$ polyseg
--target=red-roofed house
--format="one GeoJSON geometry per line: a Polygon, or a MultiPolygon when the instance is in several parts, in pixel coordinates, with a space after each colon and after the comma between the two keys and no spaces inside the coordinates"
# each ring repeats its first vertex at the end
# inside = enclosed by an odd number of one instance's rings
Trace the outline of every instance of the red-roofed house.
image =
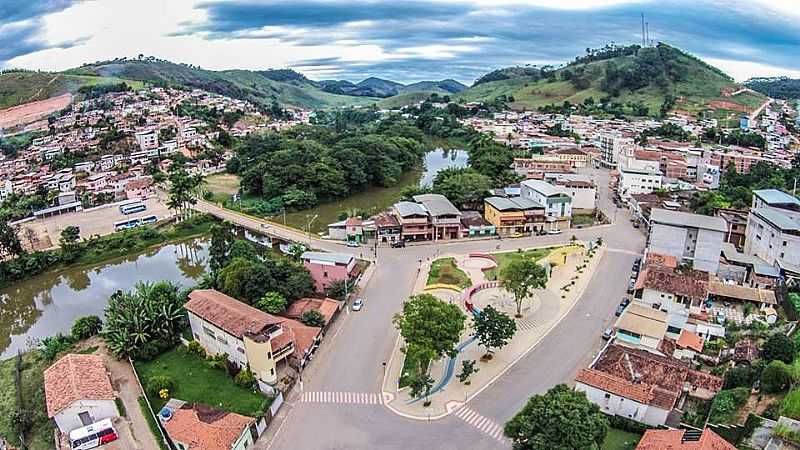
{"type": "Polygon", "coordinates": [[[678,429],[662,430],[646,430],[635,450],[736,450],[736,447],[706,427],[701,434],[699,431],[678,429]]]}
{"type": "Polygon", "coordinates": [[[691,369],[687,364],[676,359],[657,355],[644,350],[630,348],[622,345],[612,344],[603,350],[590,368],[582,370],[576,378],[575,390],[586,393],[588,399],[599,406],[602,412],[611,415],[619,415],[651,426],[668,425],[676,425],[680,419],[680,408],[687,396],[708,402],[722,387],[722,379],[718,377],[691,369]]]}
{"type": "Polygon", "coordinates": [[[273,391],[272,387],[277,381],[277,364],[291,357],[296,358],[295,365],[304,365],[311,353],[317,348],[321,334],[321,328],[307,326],[294,320],[268,314],[215,290],[194,290],[189,295],[189,300],[185,306],[194,338],[209,354],[226,354],[229,360],[240,367],[250,367],[262,391],[269,393],[273,391]]]}
{"type": "Polygon", "coordinates": [[[331,323],[331,322],[338,312],[340,304],[338,301],[328,298],[323,299],[313,298],[303,298],[293,302],[285,312],[285,316],[294,319],[298,320],[307,312],[313,310],[320,312],[325,319],[326,325],[331,323]]]}
{"type": "Polygon", "coordinates": [[[256,419],[234,413],[219,411],[209,406],[198,404],[193,405],[186,404],[174,410],[168,420],[162,417],[162,423],[168,435],[178,450],[243,450],[253,444],[258,435],[256,419]]]}
{"type": "Polygon", "coordinates": [[[102,358],[96,355],[67,354],[44,371],[44,385],[48,417],[53,419],[61,432],[66,433],[78,428],[109,418],[120,417],[114,401],[115,395],[102,358]]]}

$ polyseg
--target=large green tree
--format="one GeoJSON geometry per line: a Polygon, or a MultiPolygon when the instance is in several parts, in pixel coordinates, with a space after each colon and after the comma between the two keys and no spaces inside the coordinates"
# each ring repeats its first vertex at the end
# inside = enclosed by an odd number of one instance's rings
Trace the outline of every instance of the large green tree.
{"type": "Polygon", "coordinates": [[[443,195],[460,208],[463,209],[475,209],[480,207],[488,191],[492,186],[492,181],[489,177],[478,172],[470,168],[448,168],[439,172],[433,182],[433,191],[443,195]]]}
{"type": "Polygon", "coordinates": [[[556,450],[599,449],[605,439],[608,428],[608,421],[597,405],[590,402],[582,392],[575,391],[563,384],[559,384],[544,394],[531,397],[523,409],[506,424],[504,430],[506,436],[513,440],[513,450],[556,450]]]}
{"type": "Polygon", "coordinates": [[[767,361],[778,360],[790,365],[794,360],[797,353],[797,346],[794,340],[781,333],[773,333],[764,344],[761,350],[762,357],[767,361]]]}
{"type": "Polygon", "coordinates": [[[480,344],[486,348],[487,354],[491,354],[493,349],[499,349],[506,345],[513,337],[517,330],[516,323],[511,317],[497,310],[492,306],[488,304],[479,314],[473,318],[474,324],[474,335],[478,340],[480,344]]]}
{"type": "Polygon", "coordinates": [[[516,316],[521,318],[521,309],[524,299],[530,296],[535,289],[540,289],[546,287],[547,277],[547,271],[533,260],[528,258],[514,259],[505,267],[500,271],[500,278],[501,286],[514,295],[517,311],[516,316]]]}
{"type": "Polygon", "coordinates": [[[394,320],[395,325],[408,345],[417,347],[425,351],[429,351],[433,358],[437,359],[446,356],[454,357],[457,353],[456,346],[465,327],[466,315],[455,305],[446,303],[429,294],[419,294],[404,302],[402,313],[395,315],[394,320]]]}
{"type": "Polygon", "coordinates": [[[4,214],[0,216],[0,259],[6,257],[21,255],[24,251],[20,240],[17,234],[17,230],[9,224],[10,217],[4,214]]]}

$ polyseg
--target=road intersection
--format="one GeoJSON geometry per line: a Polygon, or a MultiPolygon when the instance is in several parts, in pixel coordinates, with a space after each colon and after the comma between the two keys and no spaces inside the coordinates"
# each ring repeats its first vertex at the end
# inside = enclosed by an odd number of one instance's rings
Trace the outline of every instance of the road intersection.
{"type": "MultiPolygon", "coordinates": [[[[502,435],[502,425],[522,408],[530,396],[543,392],[558,383],[570,383],[579,369],[586,366],[602,347],[601,332],[612,323],[614,309],[624,295],[632,263],[644,248],[644,236],[630,226],[626,212],[621,210],[612,215],[618,219],[612,224],[573,230],[564,234],[501,240],[458,240],[432,245],[415,245],[400,249],[380,247],[374,257],[375,262],[361,296],[367,300],[363,311],[341,316],[336,332],[327,338],[314,361],[302,376],[302,389],[295,389],[267,433],[256,445],[262,449],[389,449],[430,448],[459,450],[509,448],[511,444],[502,435]],[[576,305],[526,354],[466,404],[454,407],[449,415],[439,419],[410,419],[396,414],[385,406],[392,394],[381,392],[386,369],[385,363],[392,353],[398,334],[391,320],[412,292],[422,263],[443,254],[504,251],[568,243],[572,235],[581,240],[596,240],[599,236],[607,246],[598,267],[576,305]]],[[[614,208],[608,195],[607,173],[594,171],[600,192],[598,204],[608,217],[614,208]]],[[[314,240],[312,245],[318,249],[359,254],[364,248],[348,248],[338,243],[314,240]]],[[[248,227],[263,227],[257,218],[249,219],[248,227]]],[[[199,209],[211,212],[207,205],[199,209]]],[[[296,240],[303,234],[294,232],[296,240]]]]}

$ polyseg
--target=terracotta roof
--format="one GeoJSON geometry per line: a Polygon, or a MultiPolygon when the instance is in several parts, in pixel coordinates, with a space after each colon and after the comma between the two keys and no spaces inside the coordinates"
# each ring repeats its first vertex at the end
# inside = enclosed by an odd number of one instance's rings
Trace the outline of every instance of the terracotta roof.
{"type": "Polygon", "coordinates": [[[282,324],[284,328],[284,332],[287,332],[291,335],[294,342],[294,356],[298,359],[302,359],[308,350],[313,346],[316,339],[321,333],[322,329],[321,328],[308,326],[298,321],[291,319],[285,319],[282,324]]]}
{"type": "Polygon", "coordinates": [[[399,222],[396,217],[392,214],[386,213],[381,214],[374,217],[375,225],[379,228],[399,227],[400,226],[399,222]]]}
{"type": "Polygon", "coordinates": [[[111,400],[115,398],[112,386],[105,367],[102,357],[95,355],[67,354],[44,371],[44,384],[48,417],[52,418],[59,412],[76,401],[83,400],[111,400]]]}
{"type": "Polygon", "coordinates": [[[687,348],[697,351],[695,352],[702,352],[703,348],[704,342],[702,338],[696,334],[690,331],[684,329],[681,332],[677,342],[678,347],[687,348]]]}
{"type": "Polygon", "coordinates": [[[359,217],[350,217],[345,221],[346,226],[360,226],[363,224],[363,220],[359,217]]]}
{"type": "Polygon", "coordinates": [[[730,284],[715,280],[709,282],[708,287],[709,294],[736,300],[748,301],[773,305],[777,305],[777,301],[773,291],[742,286],[734,284],[730,284]]]}
{"type": "Polygon", "coordinates": [[[254,418],[232,413],[220,411],[205,405],[196,404],[192,406],[187,405],[173,412],[173,416],[168,421],[164,422],[164,426],[170,437],[174,440],[188,445],[189,450],[230,450],[248,426],[255,422],[254,418]]]}
{"type": "Polygon", "coordinates": [[[587,153],[581,149],[577,148],[560,148],[550,153],[555,154],[574,155],[581,156],[587,156],[587,153]]]}
{"type": "Polygon", "coordinates": [[[642,271],[637,279],[635,286],[635,290],[644,289],[649,289],[698,300],[706,300],[708,293],[708,273],[692,270],[685,270],[680,272],[670,268],[652,264],[648,264],[642,271]]]}
{"type": "Polygon", "coordinates": [[[293,319],[300,319],[304,313],[311,310],[315,310],[319,312],[325,317],[326,323],[329,323],[339,308],[339,302],[329,298],[322,299],[314,298],[303,298],[295,301],[291,304],[285,313],[286,316],[293,319]]]}
{"type": "Polygon", "coordinates": [[[278,325],[282,319],[266,313],[215,290],[208,290],[194,290],[189,295],[189,301],[184,305],[187,310],[241,340],[245,334],[252,335],[257,335],[272,325],[278,325]]]}
{"type": "MultiPolygon", "coordinates": [[[[646,265],[654,265],[666,267],[671,268],[676,268],[678,265],[678,261],[676,257],[671,255],[667,255],[655,253],[648,253],[646,261],[646,265]]],[[[644,194],[647,195],[652,195],[650,194],[644,194]]]]}
{"type": "Polygon", "coordinates": [[[748,361],[752,361],[756,359],[759,355],[759,349],[757,345],[752,341],[748,339],[743,339],[735,343],[733,360],[737,362],[748,361]]]}
{"type": "Polygon", "coordinates": [[[598,358],[592,368],[631,383],[636,382],[643,384],[658,387],[650,391],[655,395],[651,403],[670,409],[683,392],[684,387],[688,387],[690,395],[703,398],[707,397],[706,393],[716,393],[722,388],[723,380],[718,377],[693,370],[685,363],[674,358],[657,355],[643,350],[613,344],[608,346],[598,358]]]}
{"type": "Polygon", "coordinates": [[[646,430],[639,443],[636,449],[639,450],[736,450],[736,447],[725,440],[711,430],[706,428],[702,433],[699,440],[684,440],[684,434],[686,430],[677,429],[661,430],[652,429],[646,430]]]}
{"type": "Polygon", "coordinates": [[[652,396],[649,385],[633,383],[603,372],[591,369],[582,369],[576,377],[576,381],[602,390],[610,393],[636,401],[643,404],[649,404],[652,400],[652,396]]]}

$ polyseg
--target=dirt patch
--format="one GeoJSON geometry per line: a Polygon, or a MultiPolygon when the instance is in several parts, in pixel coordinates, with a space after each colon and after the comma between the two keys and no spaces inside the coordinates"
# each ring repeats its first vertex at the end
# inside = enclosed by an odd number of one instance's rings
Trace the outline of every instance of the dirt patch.
{"type": "Polygon", "coordinates": [[[744,105],[738,104],[733,102],[717,100],[709,102],[708,106],[713,109],[721,109],[740,112],[750,112],[750,108],[744,105]]]}
{"type": "Polygon", "coordinates": [[[67,107],[72,102],[72,95],[68,93],[53,97],[45,100],[35,101],[5,109],[0,111],[0,128],[10,128],[35,122],[51,114],[67,107]]]}

